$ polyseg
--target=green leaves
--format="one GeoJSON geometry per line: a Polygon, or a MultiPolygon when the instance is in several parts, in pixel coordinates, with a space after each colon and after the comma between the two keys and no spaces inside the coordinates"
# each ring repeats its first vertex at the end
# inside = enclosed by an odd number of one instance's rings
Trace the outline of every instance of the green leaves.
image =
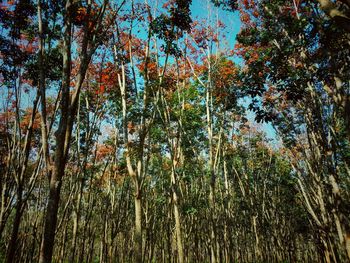
{"type": "Polygon", "coordinates": [[[151,26],[152,31],[157,37],[165,42],[165,43],[162,47],[165,53],[168,53],[178,58],[181,54],[180,50],[175,42],[178,38],[182,36],[183,31],[190,31],[191,27],[192,20],[190,14],[190,5],[193,0],[176,0],[175,2],[170,4],[169,15],[163,14],[160,15],[152,21],[151,26]]]}
{"type": "Polygon", "coordinates": [[[236,0],[211,0],[214,4],[214,5],[218,7],[222,7],[227,10],[231,11],[235,11],[238,7],[238,1],[236,0]]]}
{"type": "MultiPolygon", "coordinates": [[[[58,81],[61,79],[62,75],[62,55],[58,47],[55,48],[52,48],[49,53],[47,52],[46,51],[44,64],[46,65],[46,71],[45,69],[46,78],[51,81],[58,81]]],[[[32,80],[33,85],[37,87],[39,79],[39,72],[38,57],[37,53],[34,57],[33,55],[32,58],[26,65],[26,72],[24,75],[26,78],[32,80]]]]}

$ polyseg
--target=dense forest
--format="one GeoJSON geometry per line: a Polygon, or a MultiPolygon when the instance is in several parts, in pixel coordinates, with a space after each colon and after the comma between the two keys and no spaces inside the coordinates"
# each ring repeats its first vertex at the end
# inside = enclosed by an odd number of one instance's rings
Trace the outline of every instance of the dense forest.
{"type": "Polygon", "coordinates": [[[350,0],[54,0],[1,0],[0,8],[0,262],[124,262],[220,263],[225,262],[350,262],[350,0]]]}

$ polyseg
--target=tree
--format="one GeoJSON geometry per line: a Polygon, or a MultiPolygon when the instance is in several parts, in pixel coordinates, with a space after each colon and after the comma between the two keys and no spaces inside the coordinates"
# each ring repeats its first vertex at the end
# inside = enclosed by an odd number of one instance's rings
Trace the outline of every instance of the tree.
{"type": "Polygon", "coordinates": [[[304,197],[305,205],[319,230],[318,236],[323,244],[326,261],[337,260],[344,257],[344,249],[349,259],[348,242],[345,237],[348,226],[346,216],[342,214],[340,207],[347,207],[340,185],[346,169],[340,172],[339,167],[348,163],[346,155],[339,147],[348,141],[348,136],[343,137],[347,126],[349,97],[347,84],[341,80],[346,79],[349,73],[347,67],[335,67],[338,63],[348,65],[348,57],[343,50],[347,33],[345,28],[339,24],[338,17],[330,20],[326,17],[329,13],[318,12],[325,7],[324,2],[319,4],[298,2],[282,4],[278,2],[261,2],[257,7],[247,1],[240,6],[241,16],[245,26],[238,37],[239,55],[246,60],[246,66],[242,73],[242,79],[247,93],[254,97],[250,108],[257,113],[257,119],[271,121],[279,131],[286,145],[291,151],[294,168],[299,176],[299,189],[304,197]],[[332,247],[336,242],[343,243],[343,247],[332,247]],[[331,94],[338,94],[338,98],[334,98],[331,94]],[[321,215],[316,215],[316,210],[320,211],[321,215]],[[318,189],[317,193],[311,189],[318,189]],[[311,201],[309,194],[315,202],[311,201]],[[333,236],[337,232],[337,237],[333,236]]]}
{"type": "Polygon", "coordinates": [[[169,1],[72,1],[56,2],[19,0],[0,3],[0,98],[0,261],[9,262],[189,262],[345,262],[349,261],[349,118],[349,57],[347,21],[349,8],[348,1],[204,1],[173,0],[169,1]],[[230,23],[239,17],[241,21],[239,35],[230,23]],[[203,7],[207,11],[204,15],[199,12],[203,7]]]}

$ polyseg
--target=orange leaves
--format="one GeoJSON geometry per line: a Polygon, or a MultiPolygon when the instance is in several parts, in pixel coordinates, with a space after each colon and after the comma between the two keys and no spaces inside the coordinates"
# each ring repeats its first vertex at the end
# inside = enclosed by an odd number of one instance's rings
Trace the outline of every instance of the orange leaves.
{"type": "Polygon", "coordinates": [[[200,74],[202,74],[202,73],[207,71],[208,69],[208,67],[206,65],[202,64],[194,64],[193,66],[194,70],[200,74]]]}
{"type": "MultiPolygon", "coordinates": [[[[248,45],[246,46],[238,42],[235,46],[235,54],[241,57],[245,60],[245,65],[249,65],[258,60],[262,62],[266,60],[266,56],[261,55],[265,53],[264,51],[269,48],[269,45],[254,44],[248,45]]],[[[263,77],[261,75],[261,73],[259,77],[263,77]]]]}
{"type": "Polygon", "coordinates": [[[156,62],[151,62],[145,63],[147,62],[143,62],[139,64],[138,63],[138,67],[140,71],[145,71],[147,66],[147,71],[150,72],[156,72],[157,70],[157,66],[156,62]]]}
{"type": "Polygon", "coordinates": [[[221,61],[215,70],[215,72],[213,75],[212,79],[214,87],[214,94],[216,98],[216,100],[220,101],[226,98],[229,94],[229,89],[232,87],[236,80],[236,75],[238,71],[234,63],[230,60],[225,59],[221,61]]]}
{"type": "Polygon", "coordinates": [[[71,12],[73,13],[71,14],[73,23],[78,26],[82,26],[88,18],[88,15],[85,7],[79,6],[81,7],[75,6],[71,9],[73,9],[71,12]]]}
{"type": "Polygon", "coordinates": [[[34,54],[36,52],[37,46],[35,43],[27,42],[21,44],[20,43],[19,48],[27,53],[32,54],[34,54]]]}
{"type": "Polygon", "coordinates": [[[247,61],[246,62],[248,65],[258,60],[260,56],[257,49],[251,49],[249,53],[249,57],[247,61]]]}
{"type": "Polygon", "coordinates": [[[127,127],[130,134],[136,133],[135,132],[136,128],[135,130],[135,124],[134,126],[133,122],[128,122],[127,127]]]}
{"type": "Polygon", "coordinates": [[[106,92],[107,92],[114,87],[116,87],[117,83],[117,78],[118,80],[117,73],[115,67],[112,63],[108,63],[106,67],[101,70],[99,78],[99,92],[100,94],[106,92]]]}
{"type": "Polygon", "coordinates": [[[256,25],[256,20],[259,16],[259,12],[256,5],[254,0],[241,0],[240,7],[239,6],[240,17],[243,24],[243,27],[255,27],[256,25]]]}
{"type": "Polygon", "coordinates": [[[291,105],[290,102],[287,97],[287,93],[285,91],[283,92],[279,91],[275,86],[269,86],[266,92],[264,92],[262,99],[263,99],[263,103],[266,105],[273,105],[275,109],[279,112],[283,112],[287,109],[289,109],[291,105]]]}
{"type": "Polygon", "coordinates": [[[134,35],[129,34],[124,32],[122,32],[118,34],[118,42],[119,48],[123,53],[125,55],[126,59],[130,59],[132,57],[143,58],[145,54],[143,48],[144,44],[142,40],[134,35]]]}
{"type": "Polygon", "coordinates": [[[249,8],[249,1],[247,0],[243,0],[242,2],[245,7],[245,8],[249,8]]]}
{"type": "MultiPolygon", "coordinates": [[[[213,26],[203,27],[204,23],[205,24],[203,20],[197,27],[193,27],[192,32],[191,30],[191,35],[194,41],[199,48],[207,48],[208,44],[212,42],[217,42],[220,37],[217,33],[217,31],[213,26]]],[[[224,26],[222,22],[218,22],[218,27],[223,28],[224,28],[224,26]]]]}
{"type": "Polygon", "coordinates": [[[81,7],[77,7],[77,9],[73,11],[72,17],[74,25],[81,26],[85,23],[88,22],[88,28],[91,32],[92,31],[95,25],[94,26],[93,18],[94,16],[97,12],[93,10],[92,9],[88,15],[86,7],[80,6],[81,7]]]}
{"type": "Polygon", "coordinates": [[[282,152],[283,150],[284,155],[288,156],[289,159],[296,167],[300,161],[304,160],[305,156],[304,153],[309,150],[309,146],[308,144],[303,136],[300,137],[296,139],[298,139],[298,143],[296,143],[296,145],[289,148],[283,148],[282,152]]]}
{"type": "MultiPolygon", "coordinates": [[[[16,1],[11,0],[9,1],[1,1],[0,5],[0,9],[7,12],[10,12],[9,9],[14,6],[15,2],[16,1]]],[[[11,13],[13,13],[12,11],[11,13]]]]}
{"type": "Polygon", "coordinates": [[[105,71],[107,70],[103,71],[105,72],[102,72],[101,77],[101,83],[105,83],[110,82],[111,78],[110,80],[110,75],[106,73],[109,73],[105,71]]]}
{"type": "Polygon", "coordinates": [[[25,33],[21,33],[19,37],[18,43],[18,47],[24,52],[30,54],[34,54],[38,49],[38,40],[36,37],[32,37],[25,33]]]}
{"type": "Polygon", "coordinates": [[[8,123],[14,122],[16,117],[14,111],[6,111],[4,112],[0,112],[0,131],[2,132],[6,131],[8,123]]]}
{"type": "Polygon", "coordinates": [[[111,146],[103,144],[101,144],[97,146],[96,157],[97,160],[100,161],[113,153],[113,148],[111,146]]]}
{"type": "Polygon", "coordinates": [[[84,7],[79,7],[77,10],[76,16],[75,18],[77,22],[81,23],[85,20],[87,15],[86,8],[84,7]]]}
{"type": "Polygon", "coordinates": [[[114,71],[114,66],[112,66],[110,65],[105,68],[104,68],[100,74],[100,92],[103,93],[108,89],[112,88],[112,87],[116,86],[117,82],[117,74],[115,70],[114,71]]]}
{"type": "Polygon", "coordinates": [[[207,21],[196,21],[192,23],[191,37],[199,48],[203,48],[203,49],[207,48],[209,43],[214,42],[218,43],[219,41],[220,40],[224,38],[224,36],[220,34],[218,34],[218,28],[223,29],[227,26],[221,21],[217,21],[217,23],[214,27],[209,25],[207,25],[207,21]]]}
{"type": "Polygon", "coordinates": [[[167,0],[162,6],[162,8],[166,9],[170,9],[169,8],[174,6],[175,2],[175,0],[167,0]]]}
{"type": "Polygon", "coordinates": [[[260,14],[259,13],[257,10],[254,10],[252,13],[252,15],[256,18],[258,18],[260,14]]]}
{"type": "Polygon", "coordinates": [[[256,5],[255,1],[253,0],[241,0],[241,4],[243,5],[245,9],[250,9],[255,7],[256,5]]]}
{"type": "MultiPolygon", "coordinates": [[[[93,32],[96,28],[97,22],[97,17],[101,10],[99,9],[101,8],[98,4],[94,3],[91,7],[91,9],[87,9],[87,7],[81,6],[78,1],[74,6],[71,11],[72,20],[75,25],[79,27],[86,25],[89,32],[93,32]]],[[[108,16],[107,14],[106,17],[108,16]]]]}
{"type": "Polygon", "coordinates": [[[147,74],[151,81],[152,80],[156,80],[158,77],[158,67],[157,63],[152,61],[148,61],[146,64],[146,62],[142,62],[137,65],[138,68],[142,74],[147,74]]]}
{"type": "Polygon", "coordinates": [[[270,86],[266,92],[264,94],[263,98],[263,102],[272,103],[274,103],[277,97],[276,90],[274,86],[270,86]]]}
{"type": "MultiPolygon", "coordinates": [[[[32,108],[28,108],[24,114],[22,119],[20,123],[20,126],[24,133],[26,130],[29,126],[32,116],[33,110],[32,108]]],[[[32,128],[35,130],[41,129],[40,128],[40,114],[36,112],[32,128]]]]}

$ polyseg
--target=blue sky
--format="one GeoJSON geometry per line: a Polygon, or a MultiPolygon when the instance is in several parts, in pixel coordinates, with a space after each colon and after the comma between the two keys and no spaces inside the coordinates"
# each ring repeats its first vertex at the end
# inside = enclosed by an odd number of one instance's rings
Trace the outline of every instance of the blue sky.
{"type": "MultiPolygon", "coordinates": [[[[231,12],[223,10],[224,9],[214,7],[210,0],[193,0],[192,4],[191,9],[193,20],[199,20],[206,19],[209,25],[212,22],[207,18],[210,17],[215,24],[216,16],[218,13],[218,17],[226,26],[227,43],[231,49],[236,43],[236,35],[239,33],[241,24],[238,12],[231,12]]],[[[278,141],[275,131],[271,124],[267,123],[257,124],[255,121],[255,116],[254,112],[247,110],[247,117],[250,122],[257,126],[266,133],[267,136],[275,145],[278,141]]],[[[233,58],[233,60],[236,64],[242,65],[242,60],[237,58],[233,58]]],[[[247,99],[241,101],[244,106],[248,106],[250,100],[247,97],[247,99]]]]}
{"type": "MultiPolygon", "coordinates": [[[[218,15],[218,19],[226,25],[224,32],[227,38],[225,45],[232,50],[236,42],[236,35],[240,30],[241,22],[240,24],[239,14],[223,10],[223,9],[214,7],[210,0],[193,0],[191,7],[192,18],[195,22],[195,20],[205,21],[209,25],[215,25],[217,17],[218,15]]],[[[261,129],[265,131],[267,135],[267,137],[276,140],[276,134],[273,128],[270,124],[260,124],[261,129]]],[[[31,105],[31,101],[33,100],[34,94],[27,94],[23,99],[22,103],[25,105],[31,105]]],[[[249,120],[254,124],[254,113],[248,110],[247,115],[249,120]]],[[[5,99],[6,95],[5,89],[1,89],[0,96],[2,99],[0,100],[3,104],[5,99]]],[[[242,60],[237,58],[233,58],[234,62],[238,64],[242,64],[242,60]]],[[[150,0],[150,5],[158,2],[159,6],[161,6],[158,0],[150,0]]],[[[242,105],[248,105],[249,101],[248,98],[242,105]]],[[[55,93],[56,91],[55,89],[51,91],[48,90],[49,95],[51,92],[55,93]]],[[[138,34],[146,34],[146,32],[142,31],[138,34]]],[[[0,107],[3,108],[2,104],[0,107]]]]}

